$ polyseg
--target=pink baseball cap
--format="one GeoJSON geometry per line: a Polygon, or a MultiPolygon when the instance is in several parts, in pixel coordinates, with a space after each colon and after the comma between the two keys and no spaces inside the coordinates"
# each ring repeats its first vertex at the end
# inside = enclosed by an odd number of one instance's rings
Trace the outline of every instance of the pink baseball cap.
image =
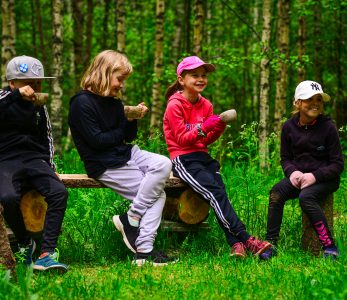
{"type": "Polygon", "coordinates": [[[191,56],[184,58],[179,64],[177,68],[177,76],[180,76],[184,70],[192,70],[202,66],[204,66],[208,72],[211,72],[215,71],[215,66],[212,64],[206,63],[198,57],[196,56],[191,56]]]}

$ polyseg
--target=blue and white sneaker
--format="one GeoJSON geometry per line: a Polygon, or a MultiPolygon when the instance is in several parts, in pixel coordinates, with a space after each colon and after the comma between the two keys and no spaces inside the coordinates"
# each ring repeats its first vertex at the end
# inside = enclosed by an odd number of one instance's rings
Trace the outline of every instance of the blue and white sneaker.
{"type": "Polygon", "coordinates": [[[34,240],[31,237],[30,242],[28,245],[18,245],[19,249],[19,251],[14,254],[14,255],[16,259],[17,263],[21,263],[28,267],[32,265],[33,262],[32,257],[34,252],[36,248],[36,244],[34,240]]]}
{"type": "Polygon", "coordinates": [[[336,259],[340,256],[340,254],[336,246],[332,246],[334,247],[329,247],[325,249],[324,250],[323,254],[323,258],[335,260],[336,259]]]}
{"type": "Polygon", "coordinates": [[[59,253],[56,248],[54,252],[48,252],[41,254],[41,255],[36,261],[33,268],[35,270],[42,271],[53,270],[53,269],[58,271],[62,273],[64,273],[68,270],[68,266],[62,263],[58,262],[59,254],[59,253]]]}

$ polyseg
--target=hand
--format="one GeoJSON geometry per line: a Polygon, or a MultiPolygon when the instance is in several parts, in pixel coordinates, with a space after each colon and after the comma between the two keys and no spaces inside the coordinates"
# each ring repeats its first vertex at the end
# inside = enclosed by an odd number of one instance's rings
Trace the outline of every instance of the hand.
{"type": "Polygon", "coordinates": [[[312,173],[304,173],[301,177],[301,189],[303,189],[312,185],[316,182],[316,179],[312,173]]]}
{"type": "Polygon", "coordinates": [[[142,119],[146,114],[149,110],[147,106],[146,106],[144,102],[142,102],[139,104],[138,105],[141,109],[141,115],[140,119],[142,119]]]}
{"type": "Polygon", "coordinates": [[[35,91],[30,87],[32,86],[27,85],[18,89],[23,99],[27,101],[34,102],[36,100],[35,91]]]}
{"type": "Polygon", "coordinates": [[[224,121],[220,123],[216,125],[216,127],[212,130],[217,133],[221,133],[225,130],[226,126],[226,124],[224,121]]]}
{"type": "Polygon", "coordinates": [[[292,185],[297,188],[300,189],[301,185],[301,178],[303,174],[302,172],[298,171],[294,171],[290,176],[290,180],[292,185]]]}
{"type": "Polygon", "coordinates": [[[212,115],[206,119],[201,125],[201,127],[202,131],[206,134],[210,132],[210,131],[214,131],[216,128],[220,128],[224,125],[225,127],[225,124],[218,115],[212,115]]]}

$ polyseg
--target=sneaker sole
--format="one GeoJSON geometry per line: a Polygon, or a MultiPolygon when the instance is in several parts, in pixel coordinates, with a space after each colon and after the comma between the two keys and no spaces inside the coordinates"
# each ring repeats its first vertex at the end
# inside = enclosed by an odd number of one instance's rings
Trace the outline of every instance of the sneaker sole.
{"type": "Polygon", "coordinates": [[[132,247],[127,238],[125,234],[123,225],[120,220],[119,215],[114,215],[116,216],[113,216],[112,220],[117,230],[122,233],[124,243],[125,243],[129,250],[130,250],[134,253],[136,253],[136,250],[132,247]]]}
{"type": "Polygon", "coordinates": [[[241,259],[246,258],[246,255],[240,254],[239,254],[230,254],[231,257],[243,258],[241,259]]]}
{"type": "Polygon", "coordinates": [[[155,267],[161,267],[177,263],[180,260],[178,259],[170,262],[162,263],[157,263],[150,261],[149,261],[145,259],[140,259],[138,260],[132,261],[133,266],[134,265],[138,265],[136,266],[141,267],[147,264],[147,265],[151,265],[155,267]]]}
{"type": "Polygon", "coordinates": [[[58,271],[60,273],[65,273],[67,272],[67,268],[64,267],[59,265],[53,265],[49,267],[46,267],[38,265],[34,265],[33,267],[34,271],[58,271]]]}
{"type": "Polygon", "coordinates": [[[261,249],[255,254],[253,255],[258,256],[264,252],[272,246],[273,245],[269,243],[261,249]]]}

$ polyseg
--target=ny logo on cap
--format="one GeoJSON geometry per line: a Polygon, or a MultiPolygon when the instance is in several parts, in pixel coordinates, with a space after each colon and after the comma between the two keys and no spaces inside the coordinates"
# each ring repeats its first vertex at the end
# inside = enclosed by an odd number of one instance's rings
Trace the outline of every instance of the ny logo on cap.
{"type": "Polygon", "coordinates": [[[33,73],[38,76],[41,74],[39,73],[42,68],[43,67],[39,64],[38,64],[35,62],[31,67],[31,69],[32,73],[33,73]]]}
{"type": "Polygon", "coordinates": [[[320,91],[319,85],[316,83],[311,83],[312,90],[320,91]]]}

